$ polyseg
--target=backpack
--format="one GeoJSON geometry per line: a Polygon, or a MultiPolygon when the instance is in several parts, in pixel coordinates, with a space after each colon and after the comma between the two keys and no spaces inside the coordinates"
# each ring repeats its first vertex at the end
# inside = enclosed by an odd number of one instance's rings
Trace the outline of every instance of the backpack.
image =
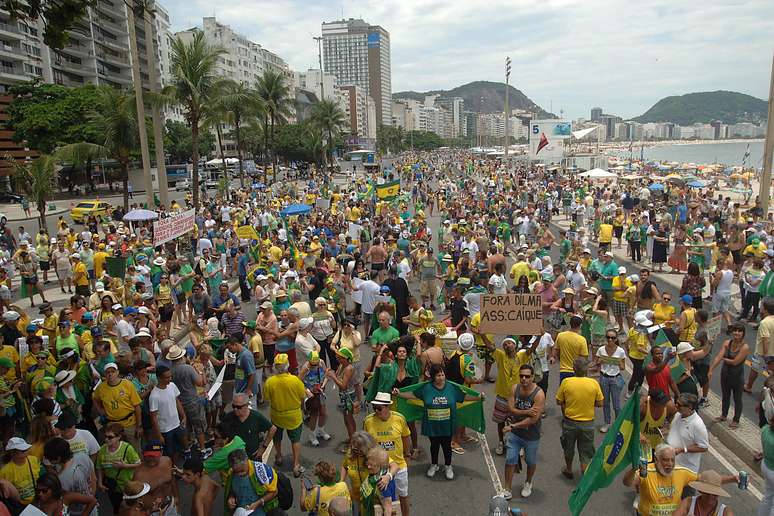
{"type": "Polygon", "coordinates": [[[292,485],[288,477],[276,469],[273,470],[278,479],[277,483],[278,489],[278,495],[279,507],[283,510],[287,511],[292,507],[294,496],[292,485]]]}

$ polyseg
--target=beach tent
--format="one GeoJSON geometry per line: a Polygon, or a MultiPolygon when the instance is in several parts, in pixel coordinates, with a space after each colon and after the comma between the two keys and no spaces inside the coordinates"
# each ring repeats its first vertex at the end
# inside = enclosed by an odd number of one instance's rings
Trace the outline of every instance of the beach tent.
{"type": "Polygon", "coordinates": [[[311,212],[312,206],[304,204],[292,204],[285,208],[280,213],[283,217],[290,216],[298,215],[302,215],[311,212]]]}
{"type": "Polygon", "coordinates": [[[599,168],[596,168],[580,174],[578,174],[578,177],[584,177],[601,179],[610,178],[614,178],[618,176],[616,174],[599,168]]]}
{"type": "Polygon", "coordinates": [[[573,138],[580,140],[581,139],[588,135],[597,130],[600,126],[596,126],[589,128],[571,132],[573,133],[572,134],[573,138]]]}
{"type": "Polygon", "coordinates": [[[665,187],[664,186],[663,184],[658,183],[654,183],[648,186],[648,188],[652,191],[663,191],[665,187]]]}

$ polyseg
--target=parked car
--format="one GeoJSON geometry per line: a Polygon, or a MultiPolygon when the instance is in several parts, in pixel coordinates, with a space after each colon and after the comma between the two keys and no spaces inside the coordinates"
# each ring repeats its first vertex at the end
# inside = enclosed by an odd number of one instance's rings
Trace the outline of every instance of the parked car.
{"type": "Polygon", "coordinates": [[[7,222],[7,218],[5,214],[4,213],[0,213],[0,224],[4,226],[5,226],[7,222]]]}
{"type": "Polygon", "coordinates": [[[0,191],[0,203],[21,203],[24,198],[24,196],[10,192],[6,191],[0,191]]]}
{"type": "Polygon", "coordinates": [[[182,191],[189,190],[191,187],[191,183],[187,180],[184,180],[176,182],[175,187],[175,191],[182,191]]]}
{"type": "Polygon", "coordinates": [[[108,203],[96,200],[84,201],[79,203],[71,209],[70,214],[74,222],[79,223],[83,223],[87,217],[93,215],[97,217],[107,216],[112,209],[108,203]]]}

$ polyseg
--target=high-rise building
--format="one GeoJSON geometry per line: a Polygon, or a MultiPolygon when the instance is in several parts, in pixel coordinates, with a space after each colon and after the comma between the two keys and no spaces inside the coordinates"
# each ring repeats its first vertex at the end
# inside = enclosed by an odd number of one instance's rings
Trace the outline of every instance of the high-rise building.
{"type": "Polygon", "coordinates": [[[591,109],[590,118],[590,120],[595,122],[598,121],[601,116],[602,116],[603,112],[602,108],[598,107],[595,107],[591,109]]]}
{"type": "Polygon", "coordinates": [[[323,51],[324,68],[326,72],[335,75],[340,85],[354,85],[360,87],[374,100],[376,113],[376,125],[390,125],[392,121],[391,75],[390,56],[390,35],[382,26],[373,26],[360,19],[351,19],[322,23],[323,51]]]}
{"type": "Polygon", "coordinates": [[[336,100],[337,97],[335,89],[337,85],[335,76],[327,73],[321,74],[320,70],[314,69],[310,69],[305,72],[293,72],[294,78],[294,83],[295,87],[309,91],[315,94],[318,100],[336,100]]]}
{"type": "Polygon", "coordinates": [[[351,135],[361,138],[368,138],[369,131],[368,112],[369,104],[368,97],[363,89],[357,86],[351,85],[347,86],[339,86],[337,89],[337,95],[341,106],[349,122],[350,130],[351,135]]]}

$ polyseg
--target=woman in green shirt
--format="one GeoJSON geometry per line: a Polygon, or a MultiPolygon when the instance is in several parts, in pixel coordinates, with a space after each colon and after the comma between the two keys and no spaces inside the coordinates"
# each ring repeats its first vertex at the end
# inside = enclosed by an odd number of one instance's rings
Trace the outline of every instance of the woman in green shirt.
{"type": "Polygon", "coordinates": [[[428,477],[433,477],[439,469],[438,462],[439,449],[443,449],[445,464],[445,475],[447,479],[452,480],[454,475],[451,463],[452,457],[451,440],[457,426],[456,421],[457,403],[481,399],[485,396],[482,392],[477,396],[466,395],[460,386],[447,381],[443,364],[431,364],[430,369],[430,376],[433,382],[426,382],[420,387],[412,392],[400,392],[397,388],[393,388],[393,395],[407,399],[414,399],[422,402],[425,409],[422,421],[422,434],[429,437],[431,445],[431,465],[427,472],[428,477]]]}

